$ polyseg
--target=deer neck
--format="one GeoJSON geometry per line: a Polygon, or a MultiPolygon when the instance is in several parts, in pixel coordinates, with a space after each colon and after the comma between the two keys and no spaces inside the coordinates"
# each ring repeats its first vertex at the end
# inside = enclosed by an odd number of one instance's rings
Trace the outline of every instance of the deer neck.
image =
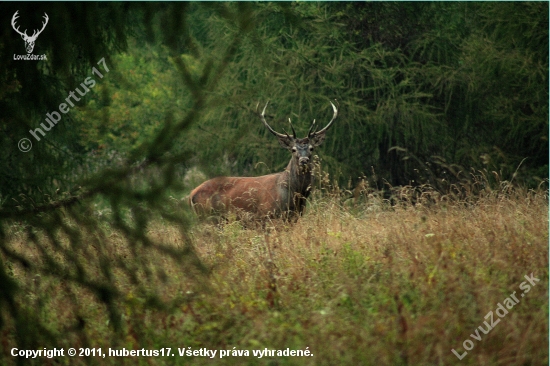
{"type": "Polygon", "coordinates": [[[307,198],[311,189],[311,186],[313,182],[313,177],[311,171],[311,167],[306,171],[300,169],[299,165],[294,158],[292,158],[284,171],[288,172],[288,187],[290,192],[297,193],[302,196],[307,198]]]}

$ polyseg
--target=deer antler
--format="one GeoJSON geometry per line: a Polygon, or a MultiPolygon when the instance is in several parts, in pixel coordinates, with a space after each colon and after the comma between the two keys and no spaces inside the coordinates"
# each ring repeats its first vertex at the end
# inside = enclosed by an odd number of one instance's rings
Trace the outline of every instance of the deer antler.
{"type": "Polygon", "coordinates": [[[314,119],[310,128],[308,132],[308,136],[310,136],[316,132],[316,120],[314,119]]]}
{"type": "Polygon", "coordinates": [[[23,34],[20,30],[19,32],[19,27],[16,28],[16,20],[19,16],[18,13],[18,9],[13,16],[12,19],[11,24],[13,29],[22,36],[24,37],[28,37],[26,33],[26,28],[25,31],[23,34]]]}
{"type": "Polygon", "coordinates": [[[282,134],[277,132],[269,126],[265,119],[265,112],[268,105],[269,101],[268,101],[265,106],[261,114],[260,115],[261,120],[271,133],[280,138],[287,138],[290,136],[287,134],[282,134]]]}
{"type": "Polygon", "coordinates": [[[36,39],[41,33],[45,28],[48,23],[49,19],[49,18],[45,12],[44,19],[45,17],[45,22],[42,22],[43,26],[41,30],[39,31],[35,30],[30,38],[32,39],[36,39]]]}
{"type": "Polygon", "coordinates": [[[34,30],[33,35],[29,37],[26,33],[26,28],[24,32],[19,31],[19,26],[16,27],[16,21],[19,16],[18,13],[18,9],[13,16],[12,19],[11,24],[14,30],[18,33],[27,41],[34,41],[41,33],[45,28],[48,23],[49,19],[48,15],[45,12],[44,16],[45,20],[42,24],[42,29],[38,30],[34,30]]]}
{"type": "Polygon", "coordinates": [[[331,100],[330,102],[333,108],[334,113],[332,118],[330,122],[322,129],[321,130],[316,132],[312,132],[313,129],[315,125],[315,119],[311,126],[310,131],[307,136],[311,138],[311,137],[318,136],[324,133],[332,124],[336,118],[338,114],[338,112],[337,108],[331,100]]]}
{"type": "Polygon", "coordinates": [[[293,126],[290,117],[289,119],[289,123],[292,130],[293,136],[293,138],[297,139],[295,138],[297,138],[296,133],[296,132],[293,126]]]}

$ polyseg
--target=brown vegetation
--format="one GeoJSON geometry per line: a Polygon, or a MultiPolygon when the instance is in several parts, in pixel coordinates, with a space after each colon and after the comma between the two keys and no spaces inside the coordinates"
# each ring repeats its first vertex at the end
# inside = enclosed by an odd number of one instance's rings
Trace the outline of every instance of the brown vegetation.
{"type": "MultiPolygon", "coordinates": [[[[74,294],[80,297],[79,306],[67,306],[67,284],[26,277],[23,268],[14,267],[14,279],[35,283],[33,292],[25,294],[32,308],[32,299],[48,292],[49,303],[43,315],[51,317],[53,330],[69,329],[64,347],[90,347],[140,349],[172,348],[171,364],[386,365],[446,365],[459,363],[473,365],[547,365],[548,358],[548,192],[510,190],[486,193],[474,201],[418,199],[414,205],[404,200],[392,206],[386,201],[372,196],[352,209],[344,208],[335,197],[317,195],[300,221],[289,226],[276,222],[266,230],[246,230],[238,220],[222,227],[198,224],[191,234],[198,255],[210,270],[208,275],[189,275],[191,265],[173,262],[160,255],[132,256],[131,250],[116,232],[107,232],[107,239],[113,258],[142,258],[154,273],[147,278],[148,286],[160,288],[165,298],[177,300],[171,310],[145,311],[142,305],[148,300],[135,291],[131,280],[120,272],[117,288],[125,295],[120,303],[123,335],[109,336],[104,309],[88,294],[74,288],[74,294]],[[480,333],[481,342],[469,336],[486,320],[486,316],[515,291],[519,301],[488,334],[480,333]],[[249,350],[250,357],[228,356],[223,358],[179,357],[177,347],[216,350],[249,350]],[[313,357],[253,357],[252,350],[307,349],[311,350],[313,357]],[[520,285],[531,272],[540,281],[522,298],[520,285]],[[472,340],[474,347],[460,362],[451,350],[464,353],[463,341],[472,340]],[[80,317],[86,325],[80,334],[72,329],[75,317],[80,317]]],[[[175,248],[182,245],[180,232],[159,221],[148,232],[148,236],[170,242],[175,248]]],[[[136,358],[95,358],[99,364],[135,364],[136,358]]],[[[142,364],[162,365],[168,362],[164,357],[141,359],[142,364]]],[[[13,248],[21,253],[30,250],[26,243],[14,241],[13,248]]],[[[3,334],[4,354],[14,339],[3,334]]],[[[85,360],[61,358],[60,365],[85,360]]]]}

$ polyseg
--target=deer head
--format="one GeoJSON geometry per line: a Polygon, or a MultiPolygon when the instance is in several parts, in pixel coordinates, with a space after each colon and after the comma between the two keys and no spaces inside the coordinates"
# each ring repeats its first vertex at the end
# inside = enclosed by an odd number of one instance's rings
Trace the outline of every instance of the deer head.
{"type": "Polygon", "coordinates": [[[45,20],[42,24],[43,25],[41,30],[34,30],[33,35],[29,37],[26,33],[26,28],[24,32],[19,31],[19,27],[16,28],[16,20],[19,16],[17,10],[12,18],[11,24],[14,30],[21,35],[25,43],[25,46],[27,53],[31,54],[34,48],[35,42],[39,34],[43,31],[47,24],[49,19],[46,12],[44,16],[45,20]]]}
{"type": "Polygon", "coordinates": [[[311,157],[315,147],[319,146],[324,141],[326,131],[330,128],[337,116],[338,111],[335,105],[331,102],[334,113],[332,118],[328,124],[324,128],[319,131],[316,131],[315,119],[313,122],[309,130],[307,137],[303,138],[297,138],[296,133],[290,119],[289,121],[292,131],[292,137],[286,132],[283,134],[277,132],[269,126],[265,119],[265,112],[269,102],[267,102],[260,116],[263,123],[271,133],[277,137],[281,146],[291,152],[294,160],[301,172],[310,171],[311,167],[311,157]]]}

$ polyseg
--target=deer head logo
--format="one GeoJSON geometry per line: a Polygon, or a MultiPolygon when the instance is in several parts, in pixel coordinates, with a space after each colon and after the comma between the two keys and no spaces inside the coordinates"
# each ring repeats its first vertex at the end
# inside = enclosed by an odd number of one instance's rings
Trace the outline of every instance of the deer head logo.
{"type": "Polygon", "coordinates": [[[32,53],[37,38],[47,25],[49,19],[46,12],[44,16],[45,22],[42,23],[42,29],[38,31],[39,30],[34,30],[32,36],[28,36],[26,33],[27,29],[23,32],[19,31],[19,27],[16,28],[16,20],[19,16],[17,10],[12,18],[11,24],[14,30],[21,35],[25,43],[25,47],[28,54],[32,53]]]}

